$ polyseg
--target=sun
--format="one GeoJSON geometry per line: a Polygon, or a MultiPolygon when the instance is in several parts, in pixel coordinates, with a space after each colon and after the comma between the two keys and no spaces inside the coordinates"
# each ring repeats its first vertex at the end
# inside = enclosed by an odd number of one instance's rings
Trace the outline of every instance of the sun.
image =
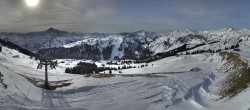
{"type": "Polygon", "coordinates": [[[31,7],[34,7],[38,5],[39,1],[40,0],[25,0],[26,4],[31,7]]]}

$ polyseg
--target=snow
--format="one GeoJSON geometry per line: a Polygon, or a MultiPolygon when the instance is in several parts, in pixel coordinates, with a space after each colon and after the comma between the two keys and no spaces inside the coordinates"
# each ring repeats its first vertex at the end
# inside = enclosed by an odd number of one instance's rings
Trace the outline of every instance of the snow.
{"type": "MultiPolygon", "coordinates": [[[[166,58],[163,59],[155,62],[150,63],[149,62],[147,67],[140,68],[128,69],[121,70],[122,72],[122,74],[137,74],[154,73],[160,73],[165,72],[163,73],[172,72],[184,72],[188,71],[193,67],[203,67],[200,69],[208,69],[208,67],[212,68],[213,64],[212,66],[211,63],[206,61],[201,61],[201,59],[204,59],[208,57],[206,55],[202,55],[198,54],[196,55],[191,56],[193,57],[187,56],[180,56],[178,57],[174,56],[166,58]],[[200,63],[197,63],[198,62],[200,63]]],[[[133,64],[130,66],[136,66],[136,67],[141,65],[143,64],[133,64]]],[[[120,74],[119,71],[115,71],[112,73],[116,74],[120,74]]],[[[145,65],[144,63],[143,65],[145,65]]],[[[214,66],[213,68],[215,68],[214,66]]]]}
{"type": "MultiPolygon", "coordinates": [[[[110,60],[114,59],[114,57],[119,56],[117,57],[122,58],[124,54],[124,49],[121,51],[119,51],[120,45],[122,45],[124,38],[123,36],[113,35],[108,35],[107,37],[103,38],[86,38],[86,39],[74,42],[64,45],[62,46],[65,48],[71,48],[77,46],[79,46],[85,44],[93,46],[94,45],[98,44],[99,46],[99,50],[104,50],[102,49],[106,48],[110,46],[113,46],[111,55],[110,60]]],[[[131,42],[133,42],[132,40],[131,42]]]]}
{"type": "MultiPolygon", "coordinates": [[[[212,54],[208,53],[192,55],[185,55],[168,57],[148,64],[147,67],[140,68],[124,69],[121,74],[117,71],[113,71],[113,73],[119,75],[111,78],[99,78],[85,77],[81,75],[67,74],[63,72],[66,67],[74,67],[79,61],[92,62],[91,60],[58,59],[59,66],[54,70],[49,69],[49,81],[68,80],[72,83],[70,86],[65,87],[54,90],[46,90],[35,86],[23,77],[21,75],[27,76],[40,79],[44,79],[44,70],[36,70],[36,67],[39,62],[28,56],[22,54],[17,51],[3,47],[3,51],[0,54],[0,70],[3,75],[3,83],[7,84],[9,88],[5,89],[0,83],[0,105],[2,110],[11,109],[18,109],[24,103],[22,107],[28,109],[81,109],[98,110],[102,109],[115,110],[168,110],[182,110],[186,109],[191,110],[195,110],[202,109],[207,110],[222,109],[226,110],[241,109],[249,109],[250,105],[249,104],[250,100],[248,97],[250,94],[250,90],[248,89],[229,100],[221,99],[218,94],[220,86],[220,81],[224,78],[226,74],[221,74],[216,70],[221,67],[224,62],[217,53],[212,54]],[[159,77],[136,76],[132,77],[126,77],[120,75],[124,75],[151,74],[153,73],[159,77]],[[202,69],[199,71],[191,71],[189,70],[196,67],[202,69]],[[20,57],[12,57],[17,55],[20,57]],[[66,63],[61,63],[63,61],[66,63]]],[[[249,61],[250,57],[250,53],[246,50],[239,53],[249,61]]],[[[99,66],[104,63],[104,65],[108,61],[103,61],[99,62],[94,62],[99,66]]],[[[123,65],[106,65],[112,67],[117,67],[123,65]]],[[[139,66],[143,64],[131,64],[131,66],[139,66]]]]}
{"type": "Polygon", "coordinates": [[[204,49],[209,49],[213,50],[224,49],[232,46],[239,42],[240,38],[244,41],[240,44],[240,48],[250,48],[250,30],[244,29],[236,30],[232,28],[226,28],[222,29],[205,31],[193,31],[188,29],[170,32],[171,33],[154,33],[141,30],[136,32],[118,33],[111,34],[97,33],[74,33],[66,32],[54,29],[50,29],[46,31],[39,32],[23,33],[0,33],[0,36],[5,39],[15,43],[29,50],[36,52],[40,49],[59,47],[68,48],[79,47],[74,53],[76,57],[82,56],[81,52],[84,52],[86,48],[90,48],[83,45],[91,46],[91,48],[98,48],[99,53],[98,58],[107,60],[113,60],[115,57],[122,58],[129,52],[125,52],[124,49],[126,47],[132,48],[133,52],[136,56],[141,56],[145,53],[140,52],[138,49],[134,50],[133,49],[139,47],[143,48],[152,52],[152,55],[163,52],[166,52],[181,46],[185,44],[193,45],[194,46],[198,44],[206,43],[206,45],[200,47],[193,51],[204,49]],[[112,51],[106,53],[111,54],[106,56],[110,58],[103,58],[103,50],[112,47],[112,51]],[[188,35],[195,35],[204,36],[204,38],[195,37],[191,37],[188,35]],[[207,44],[214,41],[220,41],[211,45],[207,44]]]}

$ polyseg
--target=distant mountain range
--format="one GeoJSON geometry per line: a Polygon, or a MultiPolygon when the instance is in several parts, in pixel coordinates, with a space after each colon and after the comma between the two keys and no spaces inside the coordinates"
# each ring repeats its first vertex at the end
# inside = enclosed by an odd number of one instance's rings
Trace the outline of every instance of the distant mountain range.
{"type": "Polygon", "coordinates": [[[0,33],[1,38],[7,41],[10,41],[26,49],[31,51],[48,57],[64,59],[63,58],[85,59],[100,60],[125,59],[132,59],[145,58],[156,55],[158,53],[168,52],[169,51],[184,45],[194,46],[203,44],[205,44],[195,49],[204,50],[215,50],[228,48],[242,41],[239,45],[239,48],[250,48],[250,30],[246,29],[237,30],[230,28],[218,29],[220,30],[201,31],[183,30],[171,32],[166,34],[144,31],[116,33],[107,34],[103,33],[79,33],[62,31],[55,29],[51,28],[45,31],[25,33],[10,33],[4,32],[0,33]]]}

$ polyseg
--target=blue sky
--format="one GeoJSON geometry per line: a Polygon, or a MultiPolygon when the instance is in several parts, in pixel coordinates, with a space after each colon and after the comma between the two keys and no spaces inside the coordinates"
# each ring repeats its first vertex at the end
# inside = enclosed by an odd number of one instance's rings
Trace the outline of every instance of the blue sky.
{"type": "Polygon", "coordinates": [[[46,30],[46,29],[51,27],[69,31],[94,32],[114,33],[119,32],[143,30],[166,33],[171,31],[185,29],[198,30],[207,30],[231,27],[238,29],[245,28],[250,28],[250,1],[246,0],[40,0],[36,6],[32,7],[28,6],[24,0],[0,0],[0,31],[17,32],[25,32],[46,30]]]}

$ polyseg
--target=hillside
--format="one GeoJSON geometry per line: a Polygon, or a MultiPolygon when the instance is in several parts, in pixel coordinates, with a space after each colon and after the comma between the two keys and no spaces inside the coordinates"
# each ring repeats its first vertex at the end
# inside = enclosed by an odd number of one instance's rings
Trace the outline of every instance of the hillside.
{"type": "Polygon", "coordinates": [[[43,32],[20,33],[0,33],[0,36],[4,39],[12,42],[24,48],[42,55],[63,59],[68,59],[72,58],[77,59],[105,60],[122,59],[142,59],[149,58],[159,53],[163,53],[175,49],[184,45],[188,45],[191,47],[195,47],[198,45],[204,45],[192,51],[214,51],[231,49],[231,47],[239,46],[241,48],[249,48],[250,30],[246,29],[236,30],[231,28],[227,28],[216,30],[204,31],[200,31],[184,30],[171,32],[166,34],[143,31],[118,33],[105,34],[103,33],[78,33],[61,31],[56,29],[51,28],[43,32]]]}
{"type": "MultiPolygon", "coordinates": [[[[192,55],[173,56],[149,63],[147,67],[139,68],[125,69],[120,71],[113,71],[114,77],[104,78],[85,77],[81,75],[71,74],[64,73],[65,68],[83,60],[70,60],[62,59],[58,61],[65,61],[65,63],[60,63],[56,70],[49,70],[49,81],[51,82],[66,80],[70,85],[52,90],[45,90],[34,85],[34,81],[42,82],[44,78],[44,70],[38,70],[36,69],[38,62],[34,59],[15,50],[4,47],[2,52],[0,54],[0,69],[2,82],[0,87],[1,95],[1,109],[19,109],[20,107],[24,109],[39,109],[43,108],[48,109],[62,108],[67,109],[81,109],[100,110],[98,109],[121,110],[136,110],[143,109],[147,110],[156,109],[163,110],[167,109],[171,110],[173,109],[177,110],[190,109],[196,110],[201,109],[209,110],[220,109],[232,110],[236,104],[238,109],[248,109],[250,100],[245,96],[249,96],[250,92],[248,87],[246,87],[235,95],[231,98],[221,95],[221,88],[233,82],[227,82],[230,75],[225,71],[230,71],[232,66],[230,64],[231,60],[229,58],[225,59],[225,54],[213,53],[207,53],[192,55]]],[[[248,63],[249,53],[247,50],[239,53],[244,61],[248,63]]],[[[132,65],[138,66],[142,64],[133,64],[132,65]]],[[[96,62],[98,66],[102,63],[96,62]]],[[[241,69],[240,64],[237,68],[241,69]]],[[[109,65],[113,67],[117,65],[109,65]]]]}

